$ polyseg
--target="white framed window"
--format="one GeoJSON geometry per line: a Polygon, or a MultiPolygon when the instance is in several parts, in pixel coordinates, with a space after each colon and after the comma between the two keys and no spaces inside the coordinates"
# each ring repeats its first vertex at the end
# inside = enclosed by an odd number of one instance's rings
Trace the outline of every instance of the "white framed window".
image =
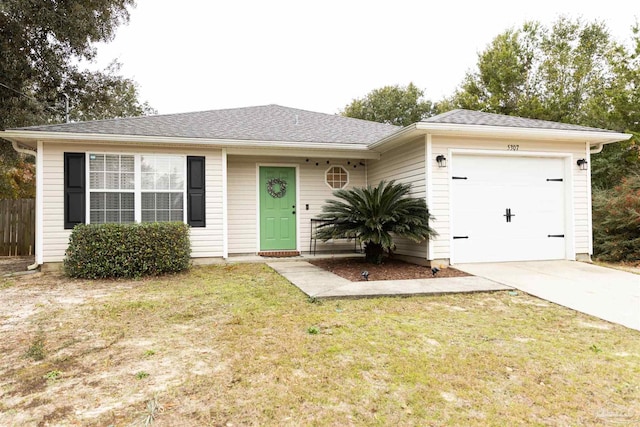
{"type": "Polygon", "coordinates": [[[186,183],[186,163],[183,157],[175,156],[141,155],[141,222],[184,221],[184,210],[186,183]]]}
{"type": "Polygon", "coordinates": [[[325,181],[328,186],[333,189],[341,189],[347,186],[349,179],[349,173],[341,166],[333,166],[326,170],[325,175],[325,181]]]}
{"type": "Polygon", "coordinates": [[[135,195],[135,186],[134,182],[135,170],[133,155],[106,154],[89,154],[89,185],[90,193],[89,202],[90,206],[89,217],[90,223],[129,223],[135,221],[134,201],[135,195]]]}
{"type": "Polygon", "coordinates": [[[185,221],[186,203],[186,157],[177,155],[89,153],[88,169],[89,195],[88,206],[90,223],[119,223],[142,222],[185,221]]]}

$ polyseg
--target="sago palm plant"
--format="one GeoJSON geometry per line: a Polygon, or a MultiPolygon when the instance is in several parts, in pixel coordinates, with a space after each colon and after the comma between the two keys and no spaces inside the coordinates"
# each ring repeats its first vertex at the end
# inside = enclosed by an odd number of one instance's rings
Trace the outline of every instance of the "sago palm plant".
{"type": "Polygon", "coordinates": [[[355,188],[347,190],[338,190],[334,192],[335,199],[327,200],[320,218],[327,221],[318,227],[316,238],[326,241],[333,238],[359,239],[365,246],[365,256],[368,263],[381,264],[385,251],[391,252],[395,248],[393,236],[404,237],[418,243],[437,235],[428,222],[433,219],[428,210],[425,200],[420,198],[413,198],[409,196],[411,185],[409,184],[381,181],[377,187],[355,188]]]}

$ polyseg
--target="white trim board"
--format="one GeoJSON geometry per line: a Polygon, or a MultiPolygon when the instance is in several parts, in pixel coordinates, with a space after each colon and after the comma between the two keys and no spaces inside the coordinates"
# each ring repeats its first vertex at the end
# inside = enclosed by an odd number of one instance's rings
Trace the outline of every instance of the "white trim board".
{"type": "Polygon", "coordinates": [[[36,236],[35,248],[36,262],[38,264],[43,264],[44,260],[43,248],[44,228],[44,203],[44,155],[43,142],[39,140],[37,143],[36,164],[36,219],[35,217],[36,228],[35,232],[36,236]]]}
{"type": "MultiPolygon", "coordinates": [[[[425,136],[425,177],[426,199],[427,205],[431,213],[433,196],[433,158],[432,137],[430,133],[425,136]]],[[[434,246],[433,239],[428,239],[427,246],[427,260],[433,260],[434,246]]]]}
{"type": "Polygon", "coordinates": [[[229,255],[228,248],[229,244],[228,227],[228,178],[227,174],[228,170],[227,159],[227,150],[223,147],[221,157],[222,188],[222,223],[223,231],[222,229],[223,247],[223,258],[227,259],[229,255]]]}

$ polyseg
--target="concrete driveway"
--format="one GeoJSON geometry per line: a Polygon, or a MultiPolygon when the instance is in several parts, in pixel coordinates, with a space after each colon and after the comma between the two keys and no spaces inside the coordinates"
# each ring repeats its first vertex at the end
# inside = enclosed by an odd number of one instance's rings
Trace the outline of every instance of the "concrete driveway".
{"type": "Polygon", "coordinates": [[[529,262],[466,264],[453,265],[453,267],[471,274],[482,277],[519,289],[527,293],[569,308],[638,330],[640,330],[640,275],[585,263],[573,261],[535,261],[529,262]]]}

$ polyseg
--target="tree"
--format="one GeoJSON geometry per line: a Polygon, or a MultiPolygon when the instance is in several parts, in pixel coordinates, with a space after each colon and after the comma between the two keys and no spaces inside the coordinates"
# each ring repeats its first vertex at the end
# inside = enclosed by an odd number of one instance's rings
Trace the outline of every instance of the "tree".
{"type": "Polygon", "coordinates": [[[118,26],[129,19],[128,6],[134,5],[134,0],[86,0],[70,2],[57,0],[44,2],[37,2],[30,0],[4,0],[0,6],[0,55],[3,59],[0,63],[0,74],[4,86],[0,86],[0,129],[59,121],[62,117],[54,106],[60,99],[60,94],[65,91],[72,77],[78,72],[76,63],[81,60],[92,60],[96,54],[94,43],[111,41],[118,26]]]}
{"type": "Polygon", "coordinates": [[[393,236],[404,237],[418,243],[435,236],[436,232],[429,226],[429,220],[433,219],[429,212],[424,199],[409,197],[411,186],[407,184],[381,181],[377,187],[356,188],[348,190],[338,190],[334,192],[335,199],[327,200],[320,218],[328,221],[318,227],[316,238],[326,241],[330,239],[356,238],[365,244],[365,256],[368,263],[381,264],[385,249],[388,253],[394,249],[393,236]]]}
{"type": "Polygon", "coordinates": [[[462,108],[492,112],[509,115],[521,112],[522,108],[531,100],[532,84],[530,74],[533,64],[533,55],[530,38],[537,36],[537,24],[525,24],[522,31],[508,30],[494,39],[490,47],[479,55],[476,72],[468,72],[461,86],[451,99],[441,102],[438,108],[445,111],[449,109],[462,108]]]}
{"type": "MultiPolygon", "coordinates": [[[[462,108],[625,131],[640,132],[640,44],[637,25],[633,28],[633,48],[629,49],[612,39],[605,25],[599,22],[586,23],[561,17],[549,29],[536,22],[527,22],[518,30],[510,29],[497,36],[478,57],[477,69],[468,73],[454,95],[437,105],[441,112],[455,108],[462,108]]],[[[619,183],[622,177],[640,169],[640,158],[638,154],[638,138],[631,141],[607,146],[602,154],[592,156],[594,187],[611,188],[619,183]]]]}
{"type": "Polygon", "coordinates": [[[621,183],[624,177],[636,174],[640,174],[640,146],[637,141],[640,141],[640,133],[634,132],[627,130],[627,132],[631,132],[635,135],[630,140],[606,145],[601,153],[592,155],[591,158],[592,185],[593,189],[612,190],[621,183]]]}
{"type": "MultiPolygon", "coordinates": [[[[72,110],[71,117],[75,120],[81,120],[147,114],[154,111],[146,103],[142,104],[138,101],[137,87],[133,81],[118,75],[119,65],[114,63],[104,71],[93,72],[81,71],[77,64],[83,60],[92,60],[96,54],[95,43],[111,41],[119,25],[128,21],[129,16],[128,7],[135,5],[133,0],[90,0],[66,1],[56,0],[41,2],[30,0],[4,0],[0,5],[0,98],[0,130],[31,125],[62,122],[64,118],[64,109],[60,104],[62,93],[69,94],[72,110]]],[[[0,197],[12,197],[6,190],[14,187],[6,177],[20,175],[21,156],[16,153],[7,141],[0,140],[0,197]]]]}
{"type": "Polygon", "coordinates": [[[640,28],[637,23],[632,29],[632,46],[628,49],[618,49],[613,56],[614,70],[617,78],[612,81],[608,90],[613,104],[608,107],[612,123],[619,123],[616,128],[635,134],[631,140],[605,146],[601,154],[592,156],[592,183],[595,189],[611,189],[621,183],[623,177],[640,174],[640,28]]]}
{"type": "Polygon", "coordinates": [[[401,126],[405,126],[417,122],[434,114],[434,105],[429,101],[424,99],[424,91],[417,88],[412,82],[407,86],[386,86],[372,91],[363,98],[355,99],[343,109],[341,115],[348,117],[356,118],[401,126]]]}
{"type": "Polygon", "coordinates": [[[70,120],[77,121],[98,120],[121,117],[129,117],[153,114],[157,112],[146,102],[140,104],[137,84],[132,80],[119,75],[121,64],[114,61],[103,71],[90,72],[86,71],[78,71],[72,74],[67,84],[67,92],[71,99],[75,99],[76,103],[70,111],[70,120]]]}
{"type": "Polygon", "coordinates": [[[26,161],[20,157],[14,167],[10,168],[6,168],[3,172],[4,176],[0,177],[0,194],[5,198],[12,199],[35,198],[35,164],[26,161]]]}
{"type": "Polygon", "coordinates": [[[611,191],[607,190],[595,189],[593,193],[593,222],[599,226],[594,228],[594,245],[595,255],[600,259],[610,261],[636,261],[640,259],[640,175],[633,174],[622,178],[620,183],[611,191]]]}
{"type": "Polygon", "coordinates": [[[527,22],[518,30],[510,29],[497,36],[484,52],[478,55],[477,70],[468,72],[459,88],[448,102],[448,106],[455,108],[465,108],[510,115],[515,115],[564,122],[568,121],[586,123],[595,126],[607,123],[608,116],[603,115],[604,106],[611,103],[606,89],[614,77],[614,63],[612,55],[622,47],[612,40],[604,24],[596,22],[584,24],[580,21],[572,21],[566,18],[561,18],[548,29],[536,22],[527,22]]]}

